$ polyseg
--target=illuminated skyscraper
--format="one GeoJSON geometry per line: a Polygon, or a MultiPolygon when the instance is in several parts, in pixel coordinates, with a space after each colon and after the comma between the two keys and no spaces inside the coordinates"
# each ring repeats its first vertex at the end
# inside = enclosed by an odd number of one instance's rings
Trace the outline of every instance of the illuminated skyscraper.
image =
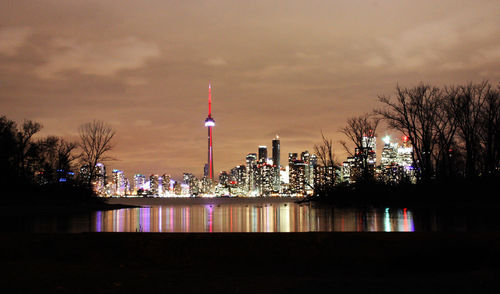
{"type": "Polygon", "coordinates": [[[397,149],[397,153],[396,160],[397,164],[404,167],[411,167],[413,164],[413,156],[412,158],[413,151],[413,147],[409,144],[407,135],[406,137],[405,135],[403,138],[403,144],[397,149]]]}
{"type": "Polygon", "coordinates": [[[249,153],[246,157],[246,161],[247,177],[246,176],[248,191],[250,194],[256,190],[256,176],[257,166],[256,161],[257,163],[257,157],[256,153],[249,153]]]}
{"type": "Polygon", "coordinates": [[[273,179],[274,165],[272,165],[268,163],[262,163],[257,166],[257,175],[256,180],[257,184],[258,192],[260,196],[269,196],[270,194],[273,190],[273,179]]]}
{"type": "Polygon", "coordinates": [[[398,145],[399,144],[390,142],[390,138],[389,136],[385,136],[382,140],[384,141],[384,145],[381,156],[381,165],[382,169],[388,168],[396,163],[398,145]]]}
{"type": "Polygon", "coordinates": [[[272,141],[272,158],[274,167],[273,184],[273,188],[274,192],[279,192],[280,190],[280,167],[281,169],[280,160],[280,142],[279,137],[277,134],[276,136],[272,141]]]}
{"type": "Polygon", "coordinates": [[[290,193],[298,195],[304,195],[305,193],[305,188],[306,184],[305,179],[305,168],[307,164],[304,161],[300,160],[293,160],[290,166],[289,178],[290,184],[289,189],[290,187],[290,193]]]}
{"type": "Polygon", "coordinates": [[[197,195],[199,192],[199,186],[198,179],[191,173],[184,173],[183,176],[183,185],[186,185],[188,190],[188,194],[191,195],[197,195]]]}
{"type": "Polygon", "coordinates": [[[408,141],[408,137],[404,135],[403,140],[403,144],[397,150],[397,154],[396,161],[399,166],[403,167],[403,168],[405,175],[410,182],[415,183],[416,183],[416,178],[415,171],[413,167],[413,147],[408,141]]]}
{"type": "Polygon", "coordinates": [[[94,189],[98,195],[102,196],[105,194],[106,182],[106,170],[104,164],[100,163],[97,163],[95,167],[95,173],[94,178],[92,182],[94,189]]]}
{"type": "Polygon", "coordinates": [[[149,189],[145,187],[146,181],[146,176],[141,174],[135,174],[134,177],[134,191],[137,193],[140,189],[140,193],[144,192],[142,191],[149,189]]]}
{"type": "Polygon", "coordinates": [[[246,187],[247,175],[246,166],[244,165],[240,165],[231,169],[231,179],[241,192],[249,190],[248,189],[247,185],[246,187]]]}
{"type": "Polygon", "coordinates": [[[362,156],[365,156],[367,159],[367,163],[369,167],[369,168],[373,168],[376,164],[376,138],[373,134],[371,130],[370,130],[368,135],[364,135],[362,138],[362,148],[358,151],[362,153],[362,156]]]}
{"type": "Polygon", "coordinates": [[[158,195],[159,191],[159,176],[157,175],[152,174],[149,178],[150,182],[150,189],[149,191],[151,195],[158,195]]]}
{"type": "Polygon", "coordinates": [[[305,168],[305,190],[309,192],[311,194],[314,188],[314,168],[316,163],[316,156],[313,154],[312,156],[307,150],[301,153],[301,159],[304,163],[305,165],[304,170],[305,168]]]}
{"type": "Polygon", "coordinates": [[[219,173],[219,184],[225,186],[225,187],[229,185],[230,179],[230,177],[226,170],[219,173]]]}
{"type": "Polygon", "coordinates": [[[267,146],[259,146],[258,153],[259,158],[258,159],[259,163],[266,163],[267,161],[267,146]]]}
{"type": "Polygon", "coordinates": [[[161,178],[162,189],[162,193],[165,195],[167,195],[170,193],[171,183],[171,176],[167,174],[163,174],[160,178],[161,178]]]}
{"type": "Polygon", "coordinates": [[[398,143],[392,143],[389,136],[385,136],[382,140],[383,140],[384,144],[381,155],[381,163],[378,174],[378,178],[383,181],[387,183],[397,183],[399,180],[400,168],[396,162],[398,143]]]}
{"type": "Polygon", "coordinates": [[[112,173],[112,179],[113,189],[112,193],[117,196],[123,196],[126,194],[127,186],[127,181],[125,178],[123,171],[116,169],[114,169],[112,173]]]}
{"type": "Polygon", "coordinates": [[[350,183],[354,183],[360,180],[367,180],[371,179],[375,176],[376,158],[376,138],[371,129],[368,134],[364,134],[362,138],[362,143],[360,147],[355,149],[353,156],[346,159],[348,160],[344,162],[342,169],[342,181],[346,181],[350,183]]]}
{"type": "Polygon", "coordinates": [[[205,121],[205,125],[208,129],[208,162],[207,160],[208,170],[207,175],[209,179],[213,182],[214,178],[213,155],[213,142],[212,129],[215,125],[215,122],[211,114],[211,102],[212,104],[211,95],[211,86],[209,83],[208,94],[208,116],[205,121]]]}
{"type": "Polygon", "coordinates": [[[297,157],[298,157],[297,153],[290,153],[289,152],[288,161],[290,167],[292,165],[294,161],[298,159],[297,157]]]}

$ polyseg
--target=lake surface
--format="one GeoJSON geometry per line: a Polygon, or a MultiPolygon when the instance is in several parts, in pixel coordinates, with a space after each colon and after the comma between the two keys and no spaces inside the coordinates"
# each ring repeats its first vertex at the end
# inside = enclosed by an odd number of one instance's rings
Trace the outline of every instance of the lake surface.
{"type": "Polygon", "coordinates": [[[300,232],[323,231],[387,231],[414,231],[412,212],[405,210],[374,210],[363,213],[351,210],[328,210],[312,208],[308,205],[296,205],[292,203],[283,204],[243,205],[211,205],[159,206],[131,209],[124,209],[115,211],[97,212],[95,216],[95,221],[92,225],[92,230],[100,232],[246,232],[300,232]]]}
{"type": "Polygon", "coordinates": [[[2,231],[54,232],[208,232],[313,232],[320,231],[343,232],[402,232],[425,231],[479,231],[498,230],[498,225],[492,223],[491,216],[464,211],[422,210],[416,211],[404,208],[376,208],[368,209],[338,208],[308,204],[297,204],[291,199],[172,199],[111,199],[110,203],[135,204],[143,207],[104,211],[99,211],[81,215],[61,215],[57,216],[43,215],[16,217],[2,217],[2,221],[6,226],[2,231]]]}

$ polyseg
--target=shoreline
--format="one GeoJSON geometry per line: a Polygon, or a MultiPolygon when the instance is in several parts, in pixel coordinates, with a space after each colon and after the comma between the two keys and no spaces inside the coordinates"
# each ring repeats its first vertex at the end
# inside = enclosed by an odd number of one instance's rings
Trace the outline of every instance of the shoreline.
{"type": "Polygon", "coordinates": [[[210,204],[215,205],[238,204],[251,204],[294,203],[298,200],[303,199],[302,197],[229,197],[213,197],[209,198],[197,197],[159,197],[155,198],[145,197],[118,197],[114,198],[105,198],[107,204],[113,204],[143,206],[154,205],[208,205],[210,204]]]}
{"type": "Polygon", "coordinates": [[[79,205],[63,203],[34,203],[36,204],[29,203],[21,204],[0,204],[0,217],[13,216],[29,216],[40,215],[38,216],[49,215],[57,216],[62,215],[73,215],[84,214],[97,211],[104,211],[128,208],[138,208],[141,206],[116,203],[104,203],[100,204],[92,203],[84,203],[79,205]]]}

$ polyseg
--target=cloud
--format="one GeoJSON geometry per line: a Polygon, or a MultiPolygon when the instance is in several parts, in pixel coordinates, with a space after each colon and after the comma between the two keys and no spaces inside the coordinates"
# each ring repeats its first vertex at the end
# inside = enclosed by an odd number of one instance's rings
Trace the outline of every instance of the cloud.
{"type": "Polygon", "coordinates": [[[20,47],[26,42],[27,38],[31,35],[32,31],[30,28],[24,27],[12,27],[0,29],[0,54],[11,56],[15,55],[20,47]]]}
{"type": "Polygon", "coordinates": [[[365,49],[357,50],[359,56],[364,56],[362,60],[366,67],[378,69],[385,68],[400,72],[405,72],[445,70],[445,71],[454,70],[470,69],[489,62],[495,62],[498,56],[495,52],[498,41],[491,37],[500,34],[499,22],[493,11],[498,10],[495,3],[484,3],[473,7],[467,7],[445,15],[429,20],[417,22],[396,32],[376,36],[373,40],[368,40],[363,44],[365,49]]]}
{"type": "Polygon", "coordinates": [[[87,75],[108,76],[112,76],[123,70],[130,70],[142,67],[149,58],[159,57],[160,53],[160,48],[154,43],[146,42],[133,37],[97,42],[82,42],[75,39],[54,39],[52,45],[56,52],[49,56],[48,61],[36,69],[35,72],[39,77],[46,78],[54,78],[66,71],[76,71],[87,75]]]}
{"type": "Polygon", "coordinates": [[[317,59],[322,57],[321,55],[317,54],[308,53],[302,52],[296,52],[295,55],[297,58],[302,59],[308,60],[313,59],[317,59]]]}
{"type": "Polygon", "coordinates": [[[386,60],[380,56],[378,55],[371,55],[373,56],[368,56],[365,61],[365,65],[369,67],[380,67],[385,65],[386,64],[386,60]]]}
{"type": "Polygon", "coordinates": [[[212,58],[206,61],[205,64],[211,66],[223,66],[227,65],[227,61],[225,59],[218,57],[214,58],[212,58]]]}
{"type": "Polygon", "coordinates": [[[150,120],[135,120],[134,125],[134,126],[143,127],[144,127],[152,125],[152,121],[150,120]]]}
{"type": "Polygon", "coordinates": [[[487,48],[479,50],[480,56],[480,57],[485,63],[491,61],[496,61],[500,60],[500,46],[496,47],[490,48],[487,48]]]}

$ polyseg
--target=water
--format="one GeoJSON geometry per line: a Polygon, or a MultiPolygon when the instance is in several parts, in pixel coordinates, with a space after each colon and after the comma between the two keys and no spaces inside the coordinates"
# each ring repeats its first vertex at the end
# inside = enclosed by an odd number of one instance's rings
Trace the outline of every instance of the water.
{"type": "Polygon", "coordinates": [[[112,200],[116,202],[141,205],[144,207],[94,212],[82,215],[61,215],[57,216],[31,215],[21,217],[9,216],[0,219],[4,225],[4,231],[45,232],[200,232],[313,232],[319,231],[336,232],[403,232],[426,231],[477,231],[498,230],[496,218],[492,221],[482,210],[479,214],[470,211],[434,210],[414,210],[403,208],[344,209],[306,204],[299,205],[290,200],[277,199],[269,200],[245,200],[221,199],[194,201],[187,199],[176,201],[160,199],[129,199],[125,200],[112,200]]]}
{"type": "Polygon", "coordinates": [[[157,206],[101,212],[97,212],[91,225],[92,231],[103,232],[238,232],[301,232],[324,231],[414,231],[412,213],[406,210],[385,211],[381,212],[374,210],[363,214],[350,210],[327,210],[315,209],[305,205],[300,206],[292,203],[279,204],[249,205],[191,205],[157,206]]]}

